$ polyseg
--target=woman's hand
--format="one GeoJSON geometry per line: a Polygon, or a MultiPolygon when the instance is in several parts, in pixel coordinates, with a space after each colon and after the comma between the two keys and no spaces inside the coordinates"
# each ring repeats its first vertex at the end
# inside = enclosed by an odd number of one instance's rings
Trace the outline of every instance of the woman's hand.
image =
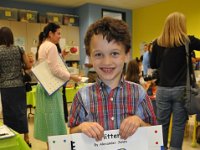
{"type": "Polygon", "coordinates": [[[77,75],[71,75],[70,78],[71,79],[75,82],[80,82],[82,78],[81,76],[77,75]]]}
{"type": "Polygon", "coordinates": [[[63,49],[61,53],[62,57],[64,57],[68,55],[70,51],[66,51],[66,49],[63,49]]]}

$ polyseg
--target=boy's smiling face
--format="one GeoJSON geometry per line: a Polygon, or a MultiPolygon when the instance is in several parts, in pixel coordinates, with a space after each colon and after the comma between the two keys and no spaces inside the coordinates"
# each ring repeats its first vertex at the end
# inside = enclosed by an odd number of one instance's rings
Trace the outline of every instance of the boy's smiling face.
{"type": "Polygon", "coordinates": [[[102,81],[106,84],[112,88],[114,88],[118,85],[123,69],[124,63],[127,62],[128,62],[128,57],[129,55],[125,53],[125,48],[122,44],[118,43],[117,44],[114,40],[108,43],[108,42],[101,34],[99,35],[93,35],[93,36],[90,43],[90,54],[91,52],[90,59],[91,63],[92,63],[95,70],[102,81]]]}

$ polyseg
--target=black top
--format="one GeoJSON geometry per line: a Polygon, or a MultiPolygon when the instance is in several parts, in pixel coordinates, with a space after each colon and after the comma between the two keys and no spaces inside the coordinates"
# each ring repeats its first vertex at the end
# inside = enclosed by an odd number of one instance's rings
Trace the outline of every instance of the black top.
{"type": "Polygon", "coordinates": [[[23,49],[19,49],[19,46],[16,46],[12,45],[8,47],[5,45],[0,45],[0,88],[20,87],[23,86],[24,86],[22,74],[22,56],[21,56],[24,52],[24,50],[23,49]]]}
{"type": "MultiPolygon", "coordinates": [[[[155,69],[159,69],[159,81],[158,85],[160,86],[169,87],[180,86],[184,86],[186,85],[187,67],[186,52],[185,47],[184,45],[177,47],[170,48],[162,47],[158,45],[156,39],[153,43],[153,47],[151,55],[150,64],[151,68],[155,69]]],[[[189,56],[191,57],[193,50],[200,50],[200,39],[198,39],[193,36],[189,36],[190,41],[189,48],[190,53],[189,56]]],[[[190,66],[192,67],[191,59],[189,59],[190,61],[190,66]]]]}

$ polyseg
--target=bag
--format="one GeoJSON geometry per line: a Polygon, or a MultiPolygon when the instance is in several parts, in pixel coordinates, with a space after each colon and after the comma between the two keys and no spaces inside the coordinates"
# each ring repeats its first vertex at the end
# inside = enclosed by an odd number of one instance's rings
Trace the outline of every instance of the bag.
{"type": "Polygon", "coordinates": [[[24,83],[29,82],[31,82],[31,76],[29,74],[24,71],[24,68],[23,71],[23,81],[24,83]]]}
{"type": "Polygon", "coordinates": [[[23,81],[25,85],[26,92],[28,92],[32,90],[31,83],[30,85],[31,80],[31,76],[23,70],[23,81]]]}
{"type": "Polygon", "coordinates": [[[28,82],[26,82],[25,85],[26,92],[32,91],[32,87],[30,83],[28,82]]]}
{"type": "Polygon", "coordinates": [[[189,92],[187,89],[186,92],[185,105],[184,105],[189,115],[192,115],[200,113],[200,89],[198,88],[190,88],[189,92]]]}
{"type": "Polygon", "coordinates": [[[189,64],[189,55],[190,57],[189,52],[189,44],[187,44],[185,45],[186,51],[187,67],[187,77],[185,99],[185,103],[184,105],[188,113],[188,115],[192,115],[200,113],[200,90],[198,86],[191,86],[190,79],[191,75],[190,77],[191,74],[193,78],[193,82],[194,80],[196,83],[195,76],[193,69],[193,66],[192,68],[191,66],[192,70],[190,74],[189,67],[190,69],[189,64]]]}
{"type": "Polygon", "coordinates": [[[23,83],[24,81],[26,92],[28,92],[32,90],[31,84],[28,82],[32,82],[30,81],[32,80],[30,75],[26,72],[23,66],[24,66],[24,63],[22,57],[22,52],[20,51],[22,51],[20,47],[18,47],[19,51],[21,55],[22,69],[23,83]]]}

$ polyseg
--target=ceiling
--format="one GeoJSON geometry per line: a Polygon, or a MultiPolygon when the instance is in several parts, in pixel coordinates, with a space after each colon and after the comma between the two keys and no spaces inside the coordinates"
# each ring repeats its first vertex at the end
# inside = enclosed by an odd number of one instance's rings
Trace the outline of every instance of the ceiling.
{"type": "Polygon", "coordinates": [[[107,6],[120,8],[127,9],[134,9],[143,7],[158,3],[161,2],[166,1],[168,0],[19,0],[17,1],[22,1],[27,2],[41,4],[50,5],[66,7],[77,7],[87,3],[89,3],[101,5],[107,6]]]}

